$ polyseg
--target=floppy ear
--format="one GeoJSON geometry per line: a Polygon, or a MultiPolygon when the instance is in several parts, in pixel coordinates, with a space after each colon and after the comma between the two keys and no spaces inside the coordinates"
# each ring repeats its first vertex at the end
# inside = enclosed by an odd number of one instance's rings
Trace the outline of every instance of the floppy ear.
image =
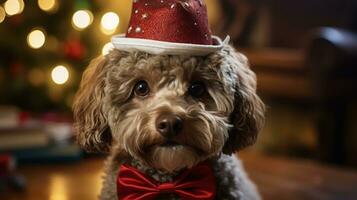
{"type": "Polygon", "coordinates": [[[229,132],[229,137],[222,151],[227,154],[231,154],[241,149],[254,143],[256,140],[258,133],[263,126],[264,120],[265,106],[259,97],[256,93],[256,77],[254,72],[250,70],[247,58],[243,55],[236,52],[233,48],[228,46],[225,50],[224,60],[230,67],[236,75],[236,79],[234,99],[234,110],[231,114],[230,121],[233,126],[229,132]]]}
{"type": "Polygon", "coordinates": [[[101,56],[91,61],[91,62],[84,72],[80,86],[74,100],[73,108],[75,124],[75,129],[78,143],[85,149],[88,151],[97,151],[104,152],[109,150],[112,138],[110,130],[107,121],[107,117],[103,110],[103,103],[105,83],[105,78],[108,70],[107,59],[101,56]]]}

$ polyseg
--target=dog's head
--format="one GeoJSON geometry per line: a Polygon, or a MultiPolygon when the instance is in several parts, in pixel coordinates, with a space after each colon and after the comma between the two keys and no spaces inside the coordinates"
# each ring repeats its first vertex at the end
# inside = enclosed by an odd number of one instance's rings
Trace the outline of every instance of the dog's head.
{"type": "Polygon", "coordinates": [[[84,73],[82,82],[73,106],[78,141],[85,149],[93,151],[107,151],[112,147],[124,151],[134,158],[138,159],[155,168],[170,171],[192,166],[210,157],[223,153],[230,154],[255,142],[257,135],[263,124],[264,118],[264,105],[256,93],[256,76],[249,68],[246,57],[235,52],[229,45],[220,51],[204,57],[176,56],[165,56],[151,55],[143,52],[129,53],[117,50],[111,51],[107,56],[98,58],[93,61],[84,73]]]}

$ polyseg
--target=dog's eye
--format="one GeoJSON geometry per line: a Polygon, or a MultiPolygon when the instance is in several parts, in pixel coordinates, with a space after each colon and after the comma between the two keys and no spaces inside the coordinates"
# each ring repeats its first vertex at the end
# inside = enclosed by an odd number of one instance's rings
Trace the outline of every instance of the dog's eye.
{"type": "Polygon", "coordinates": [[[206,88],[204,83],[202,82],[195,82],[189,86],[188,90],[188,94],[196,98],[199,98],[203,96],[206,92],[206,88]]]}
{"type": "Polygon", "coordinates": [[[144,96],[148,95],[148,94],[150,91],[150,89],[147,82],[143,80],[139,81],[138,81],[135,86],[134,89],[134,91],[135,95],[140,96],[144,96]]]}

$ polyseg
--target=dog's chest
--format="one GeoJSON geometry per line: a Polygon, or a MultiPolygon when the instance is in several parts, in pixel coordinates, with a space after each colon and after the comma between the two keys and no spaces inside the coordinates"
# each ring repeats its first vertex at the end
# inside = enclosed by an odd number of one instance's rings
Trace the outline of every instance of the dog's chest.
{"type": "Polygon", "coordinates": [[[171,182],[173,181],[175,177],[180,173],[177,172],[169,173],[158,170],[156,170],[152,168],[146,167],[148,166],[143,165],[138,161],[133,160],[132,162],[131,160],[131,166],[135,167],[136,168],[140,171],[144,173],[155,180],[160,183],[171,182]]]}

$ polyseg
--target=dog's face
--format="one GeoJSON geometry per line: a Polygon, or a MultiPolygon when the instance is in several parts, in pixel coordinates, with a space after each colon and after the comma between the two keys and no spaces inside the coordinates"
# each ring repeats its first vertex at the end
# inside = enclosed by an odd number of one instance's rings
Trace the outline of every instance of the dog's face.
{"type": "Polygon", "coordinates": [[[158,169],[172,171],[192,166],[210,157],[215,156],[222,152],[231,153],[254,142],[257,134],[263,123],[264,106],[255,92],[256,86],[255,74],[248,68],[245,56],[236,54],[228,45],[224,50],[205,57],[161,56],[150,55],[142,52],[130,53],[114,50],[106,58],[97,58],[85,72],[80,89],[75,100],[74,111],[79,143],[89,150],[107,150],[111,147],[115,147],[116,151],[124,151],[132,157],[158,169]]]}

